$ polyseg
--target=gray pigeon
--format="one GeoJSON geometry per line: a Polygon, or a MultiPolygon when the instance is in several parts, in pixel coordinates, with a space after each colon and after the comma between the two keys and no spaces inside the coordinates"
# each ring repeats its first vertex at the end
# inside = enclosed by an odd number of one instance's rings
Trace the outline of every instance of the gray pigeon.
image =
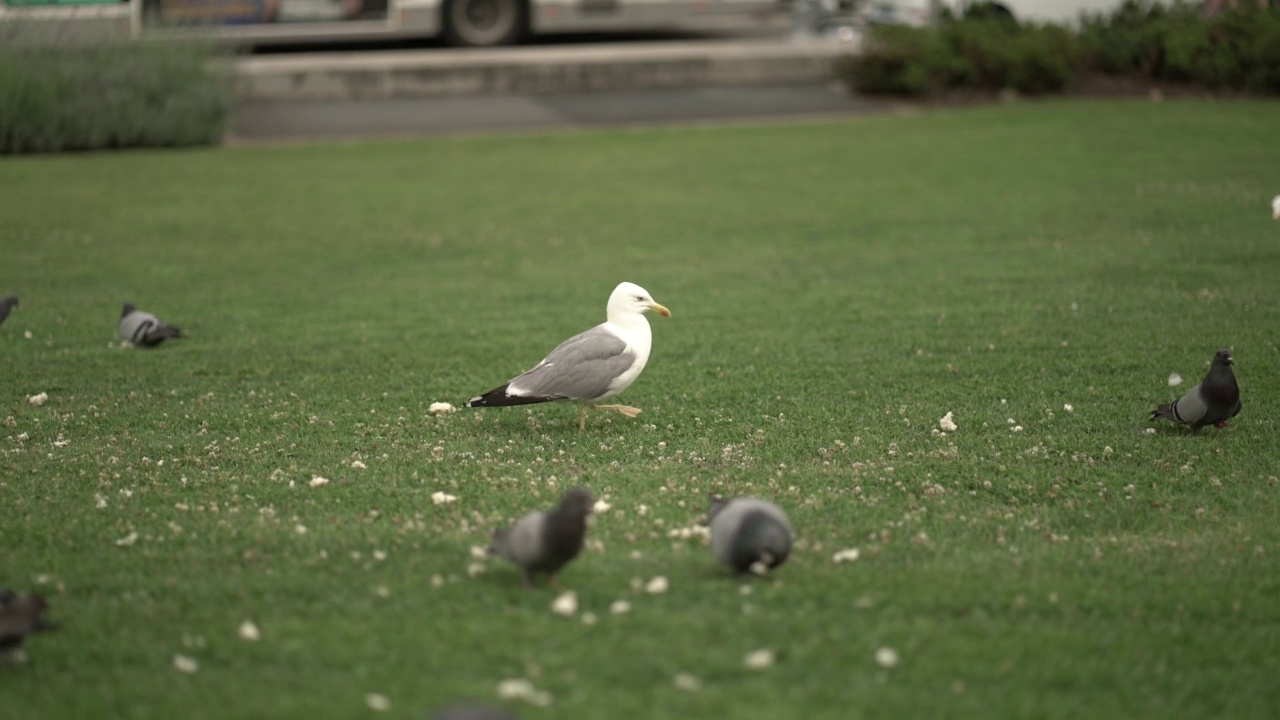
{"type": "Polygon", "coordinates": [[[0,298],[0,325],[7,318],[12,308],[20,306],[18,295],[14,294],[10,294],[0,298]]]}
{"type": "Polygon", "coordinates": [[[49,607],[44,597],[38,594],[19,595],[7,589],[0,589],[0,654],[20,650],[27,636],[37,633],[56,629],[55,625],[46,621],[42,616],[49,607]]]}
{"type": "Polygon", "coordinates": [[[1215,425],[1220,428],[1226,426],[1228,420],[1236,416],[1243,409],[1238,385],[1232,370],[1234,362],[1229,349],[1221,349],[1216,353],[1208,373],[1200,384],[1192,388],[1180,399],[1160,406],[1151,413],[1149,422],[1162,418],[1190,426],[1192,434],[1198,434],[1206,425],[1215,425]]]}
{"type": "Polygon", "coordinates": [[[121,337],[134,345],[149,348],[157,346],[166,339],[182,337],[180,329],[166,324],[154,315],[147,312],[138,310],[134,304],[128,302],[124,304],[118,328],[121,337]]]}
{"type": "Polygon", "coordinates": [[[578,555],[583,547],[587,525],[587,516],[592,511],[593,497],[586,488],[576,487],[566,492],[557,507],[547,511],[537,511],[527,514],[509,528],[494,530],[489,554],[499,555],[521,569],[525,588],[532,587],[535,573],[546,573],[553,585],[556,573],[578,555]]]}
{"type": "Polygon", "coordinates": [[[430,720],[517,720],[516,716],[507,710],[490,705],[474,704],[460,704],[448,707],[438,711],[430,716],[430,720]]]}
{"type": "Polygon", "coordinates": [[[711,495],[707,522],[710,531],[712,552],[719,563],[739,573],[748,572],[757,562],[769,569],[779,566],[788,558],[793,540],[792,529],[786,515],[778,506],[766,501],[750,497],[736,497],[728,499],[711,495]]]}

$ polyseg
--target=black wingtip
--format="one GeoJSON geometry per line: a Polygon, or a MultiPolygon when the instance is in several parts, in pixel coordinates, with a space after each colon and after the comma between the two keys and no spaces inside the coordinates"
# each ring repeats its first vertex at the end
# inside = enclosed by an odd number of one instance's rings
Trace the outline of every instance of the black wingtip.
{"type": "Polygon", "coordinates": [[[466,404],[467,407],[474,407],[495,406],[503,404],[501,401],[505,399],[509,383],[507,383],[468,400],[466,404]]]}
{"type": "Polygon", "coordinates": [[[533,404],[566,399],[561,396],[515,396],[507,394],[509,383],[501,386],[479,396],[474,397],[467,401],[466,407],[497,407],[533,404]]]}

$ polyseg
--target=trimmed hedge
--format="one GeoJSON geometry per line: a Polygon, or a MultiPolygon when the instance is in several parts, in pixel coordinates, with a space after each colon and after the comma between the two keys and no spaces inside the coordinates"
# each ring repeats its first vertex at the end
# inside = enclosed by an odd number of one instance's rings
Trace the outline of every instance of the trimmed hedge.
{"type": "Polygon", "coordinates": [[[231,97],[227,81],[208,68],[216,51],[209,44],[144,42],[119,39],[77,37],[36,27],[8,28],[0,45],[0,154],[78,151],[116,148],[208,145],[220,142],[231,111],[231,97]]]}
{"type": "Polygon", "coordinates": [[[877,26],[871,33],[861,55],[843,60],[838,71],[849,86],[859,93],[926,96],[958,91],[1000,92],[1009,89],[1031,95],[1066,91],[1085,76],[1100,74],[1268,94],[1280,94],[1280,11],[1260,9],[1248,3],[1205,20],[1199,6],[1180,1],[1166,6],[1140,0],[1128,0],[1110,13],[1083,15],[1078,30],[1055,24],[1020,23],[991,2],[973,3],[958,17],[946,10],[934,27],[877,26]]]}

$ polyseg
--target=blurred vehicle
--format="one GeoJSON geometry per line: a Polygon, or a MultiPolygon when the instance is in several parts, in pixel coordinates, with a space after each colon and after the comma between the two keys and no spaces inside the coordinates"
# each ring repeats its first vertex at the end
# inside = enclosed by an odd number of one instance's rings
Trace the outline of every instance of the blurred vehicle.
{"type": "Polygon", "coordinates": [[[928,24],[933,16],[928,0],[866,0],[861,9],[861,15],[868,23],[879,24],[906,25],[919,27],[928,24]]]}
{"type": "Polygon", "coordinates": [[[957,15],[962,14],[972,5],[999,6],[1019,22],[1051,22],[1068,25],[1077,23],[1082,12],[1108,12],[1119,6],[1122,0],[905,0],[863,0],[859,14],[871,23],[922,26],[931,22],[935,13],[947,8],[957,15]]]}
{"type": "Polygon", "coordinates": [[[100,28],[134,37],[196,34],[249,44],[262,43],[319,42],[441,36],[454,46],[495,46],[515,44],[529,35],[556,32],[655,30],[674,27],[690,21],[773,16],[785,10],[780,0],[0,0],[0,22],[23,21],[100,28]]]}

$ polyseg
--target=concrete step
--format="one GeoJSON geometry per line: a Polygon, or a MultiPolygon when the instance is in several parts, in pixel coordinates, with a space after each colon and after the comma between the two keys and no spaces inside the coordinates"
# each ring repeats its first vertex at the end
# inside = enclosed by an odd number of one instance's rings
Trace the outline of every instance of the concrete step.
{"type": "Polygon", "coordinates": [[[234,59],[232,69],[239,100],[249,102],[351,101],[489,95],[539,95],[701,87],[821,83],[831,78],[835,61],[856,51],[856,44],[824,41],[797,42],[782,38],[722,41],[681,41],[591,45],[519,47],[491,49],[441,49],[347,53],[329,52],[250,56],[234,59]]]}

